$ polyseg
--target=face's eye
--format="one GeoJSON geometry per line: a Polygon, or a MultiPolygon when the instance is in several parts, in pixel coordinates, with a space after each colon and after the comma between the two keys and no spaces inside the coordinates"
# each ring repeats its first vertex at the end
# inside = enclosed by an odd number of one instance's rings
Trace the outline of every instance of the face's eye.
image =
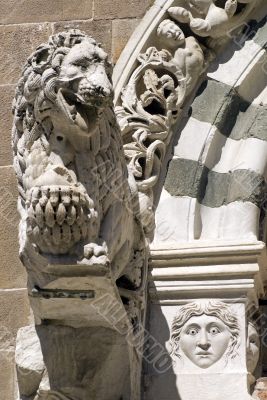
{"type": "Polygon", "coordinates": [[[189,335],[193,336],[197,335],[198,331],[199,330],[195,327],[192,327],[188,329],[186,333],[189,335]]]}
{"type": "Polygon", "coordinates": [[[249,339],[249,340],[251,344],[256,344],[257,342],[256,338],[252,337],[249,339]]]}
{"type": "Polygon", "coordinates": [[[216,335],[220,333],[221,332],[219,328],[216,326],[214,326],[210,328],[210,334],[212,335],[216,335]]]}
{"type": "Polygon", "coordinates": [[[88,68],[84,65],[81,65],[80,67],[83,72],[85,72],[87,69],[88,68]]]}

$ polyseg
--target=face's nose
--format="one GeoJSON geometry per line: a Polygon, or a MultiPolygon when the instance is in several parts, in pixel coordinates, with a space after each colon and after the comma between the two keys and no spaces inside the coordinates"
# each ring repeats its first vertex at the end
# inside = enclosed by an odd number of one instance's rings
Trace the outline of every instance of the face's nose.
{"type": "Polygon", "coordinates": [[[206,344],[202,343],[200,343],[199,342],[198,347],[205,351],[207,351],[210,347],[210,343],[204,343],[206,344]]]}
{"type": "Polygon", "coordinates": [[[201,330],[199,340],[197,345],[203,350],[205,351],[209,349],[211,345],[210,344],[208,338],[208,336],[206,330],[201,330]]]}
{"type": "Polygon", "coordinates": [[[249,337],[247,337],[247,341],[246,346],[247,352],[250,353],[251,351],[251,345],[249,337]]]}

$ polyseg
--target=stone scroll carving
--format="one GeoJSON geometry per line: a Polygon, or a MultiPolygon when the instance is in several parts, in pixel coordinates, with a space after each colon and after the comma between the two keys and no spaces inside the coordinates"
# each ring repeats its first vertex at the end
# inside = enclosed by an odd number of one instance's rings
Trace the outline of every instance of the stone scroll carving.
{"type": "Polygon", "coordinates": [[[124,83],[124,88],[116,105],[116,115],[122,131],[125,153],[128,165],[137,183],[143,220],[143,224],[148,237],[153,232],[154,222],[153,208],[155,191],[166,149],[171,140],[174,127],[177,122],[186,99],[196,87],[199,80],[214,56],[214,48],[225,40],[231,38],[230,32],[240,26],[255,7],[257,0],[229,0],[222,6],[211,0],[193,0],[185,2],[186,7],[170,7],[164,18],[157,26],[149,41],[150,47],[144,48],[143,52],[138,56],[129,78],[124,83]],[[183,24],[184,31],[190,33],[185,34],[178,24],[183,24]]]}
{"type": "MultiPolygon", "coordinates": [[[[92,376],[103,368],[113,368],[109,363],[116,357],[121,366],[113,378],[116,395],[110,394],[111,398],[128,398],[121,383],[116,386],[116,379],[121,380],[120,369],[126,370],[131,380],[127,389],[132,399],[137,398],[140,374],[141,362],[133,347],[127,345],[126,335],[133,335],[144,316],[146,272],[146,244],[142,225],[137,186],[129,168],[127,168],[120,131],[113,108],[113,88],[111,82],[112,69],[105,52],[95,40],[78,30],[73,30],[51,36],[47,44],[42,45],[29,57],[17,86],[13,107],[14,118],[13,133],[14,165],[18,181],[20,222],[20,256],[27,269],[29,295],[36,323],[39,327],[40,346],[46,348],[51,337],[60,338],[61,332],[65,332],[63,342],[58,338],[58,345],[52,349],[56,339],[49,344],[50,351],[44,357],[51,387],[37,398],[62,399],[82,399],[90,397],[95,388],[94,380],[84,376],[84,385],[74,379],[74,373],[66,366],[63,372],[65,383],[54,369],[54,364],[61,368],[61,357],[70,358],[80,376],[87,373],[77,359],[69,354],[71,347],[76,352],[77,341],[88,349],[84,362],[94,366],[92,376]],[[106,312],[110,304],[119,310],[120,317],[117,325],[106,312]],[[114,350],[120,345],[120,350],[116,355],[114,350]],[[95,339],[99,331],[98,346],[95,339]],[[92,355],[89,348],[96,348],[92,355]],[[124,354],[124,363],[119,361],[124,354]],[[72,387],[66,389],[70,381],[72,387]]],[[[109,398],[104,388],[94,399],[109,398]]]]}
{"type": "Polygon", "coordinates": [[[237,318],[233,313],[228,305],[222,302],[213,300],[205,301],[201,301],[191,303],[181,306],[172,323],[171,336],[170,342],[172,349],[171,353],[173,358],[179,358],[182,362],[188,359],[191,363],[200,368],[205,369],[209,368],[223,358],[227,360],[236,356],[239,345],[239,326],[237,318]]]}

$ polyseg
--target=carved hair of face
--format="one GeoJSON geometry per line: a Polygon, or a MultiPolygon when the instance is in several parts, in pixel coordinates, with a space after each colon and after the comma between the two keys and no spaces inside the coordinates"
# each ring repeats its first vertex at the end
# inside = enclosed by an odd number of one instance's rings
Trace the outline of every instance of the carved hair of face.
{"type": "Polygon", "coordinates": [[[185,36],[183,32],[176,23],[175,23],[169,19],[166,19],[162,21],[158,27],[157,31],[157,35],[164,41],[164,45],[172,49],[177,49],[177,48],[185,43],[185,36]]]}
{"type": "Polygon", "coordinates": [[[253,323],[249,322],[248,324],[247,341],[247,368],[249,373],[253,374],[253,373],[256,368],[257,364],[259,360],[260,348],[260,339],[257,330],[253,324],[253,323]]]}
{"type": "Polygon", "coordinates": [[[171,335],[172,351],[172,355],[182,358],[181,352],[194,364],[199,367],[205,369],[210,367],[218,361],[224,356],[233,358],[236,354],[236,348],[238,347],[239,329],[237,318],[232,312],[229,306],[222,302],[218,301],[211,301],[207,302],[194,302],[181,307],[173,322],[171,335]]]}

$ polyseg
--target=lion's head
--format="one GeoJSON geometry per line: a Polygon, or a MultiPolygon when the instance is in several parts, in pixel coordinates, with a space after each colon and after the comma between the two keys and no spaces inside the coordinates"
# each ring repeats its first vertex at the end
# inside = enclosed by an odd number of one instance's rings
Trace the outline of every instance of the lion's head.
{"type": "Polygon", "coordinates": [[[77,30],[59,33],[50,37],[49,42],[40,46],[28,59],[17,87],[13,110],[15,116],[14,139],[14,149],[16,154],[16,143],[22,134],[26,125],[30,132],[33,131],[28,140],[36,139],[41,128],[35,124],[41,124],[48,138],[51,125],[49,118],[53,120],[54,125],[67,124],[73,126],[73,133],[88,135],[92,134],[99,114],[103,108],[112,104],[113,92],[111,81],[111,65],[108,61],[106,53],[94,39],[77,30]],[[63,115],[67,120],[62,120],[63,115]]]}

